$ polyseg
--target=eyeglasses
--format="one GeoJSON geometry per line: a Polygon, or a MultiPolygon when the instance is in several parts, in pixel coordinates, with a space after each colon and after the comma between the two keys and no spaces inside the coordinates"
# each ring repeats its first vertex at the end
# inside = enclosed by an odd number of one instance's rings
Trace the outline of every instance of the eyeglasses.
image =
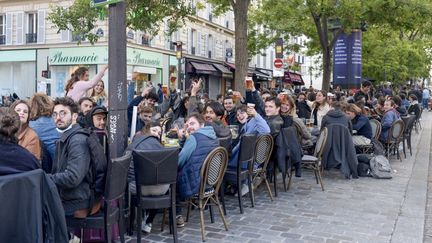
{"type": "Polygon", "coordinates": [[[61,111],[58,113],[54,112],[52,115],[52,118],[56,119],[58,115],[60,118],[64,118],[68,113],[67,112],[62,110],[63,111],[61,111]]]}

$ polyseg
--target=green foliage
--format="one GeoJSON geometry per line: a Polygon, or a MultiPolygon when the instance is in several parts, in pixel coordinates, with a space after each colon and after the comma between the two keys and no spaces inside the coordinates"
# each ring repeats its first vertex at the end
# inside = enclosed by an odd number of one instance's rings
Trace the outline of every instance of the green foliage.
{"type": "MultiPolygon", "coordinates": [[[[350,33],[352,29],[358,29],[362,23],[367,23],[368,31],[364,32],[363,47],[363,76],[380,80],[384,80],[384,73],[386,79],[400,82],[409,79],[429,76],[428,72],[431,60],[429,56],[425,50],[431,49],[432,23],[432,1],[428,0],[262,0],[260,5],[251,11],[249,27],[250,38],[248,48],[253,53],[257,53],[262,49],[273,44],[275,39],[281,37],[287,40],[291,37],[305,35],[308,39],[306,46],[308,50],[307,55],[322,54],[323,72],[329,74],[331,70],[331,66],[324,63],[331,63],[332,52],[335,38],[339,32],[350,33]],[[342,29],[330,29],[329,22],[336,19],[338,20],[342,29]],[[263,30],[258,31],[256,26],[263,26],[263,30]]],[[[298,50],[298,46],[286,44],[284,50],[288,53],[298,50]]],[[[330,81],[330,75],[324,75],[323,85],[330,81]]]]}
{"type": "MultiPolygon", "coordinates": [[[[127,8],[126,12],[127,22],[127,26],[135,30],[142,30],[149,34],[154,35],[159,32],[161,24],[166,21],[168,28],[165,34],[169,35],[183,25],[186,16],[194,13],[192,7],[183,0],[171,0],[167,1],[151,0],[126,0],[127,8]]],[[[90,7],[91,0],[76,0],[70,7],[66,8],[55,6],[51,6],[51,11],[48,15],[47,19],[51,21],[58,30],[68,30],[72,31],[74,35],[79,35],[83,39],[89,40],[92,44],[98,40],[98,36],[92,33],[97,19],[103,16],[107,16],[107,7],[98,7],[96,8],[90,7]]]]}
{"type": "Polygon", "coordinates": [[[92,43],[96,42],[98,38],[92,31],[95,27],[95,23],[100,15],[100,11],[105,11],[100,8],[91,8],[90,5],[91,0],[76,0],[71,7],[66,9],[62,7],[56,6],[51,6],[51,11],[48,15],[47,19],[53,23],[56,28],[58,28],[58,33],[62,30],[71,30],[74,36],[80,36],[80,40],[88,40],[92,43]]]}

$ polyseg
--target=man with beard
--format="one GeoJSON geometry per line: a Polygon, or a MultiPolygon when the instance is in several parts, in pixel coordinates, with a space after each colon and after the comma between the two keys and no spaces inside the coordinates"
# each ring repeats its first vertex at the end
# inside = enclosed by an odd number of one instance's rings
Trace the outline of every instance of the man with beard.
{"type": "Polygon", "coordinates": [[[90,199],[91,195],[90,186],[91,182],[86,177],[91,173],[90,169],[91,158],[90,147],[88,143],[86,135],[78,132],[82,127],[76,121],[78,114],[78,105],[68,96],[63,98],[57,98],[54,102],[54,107],[52,116],[56,125],[56,130],[62,134],[56,145],[57,148],[52,171],[52,178],[58,189],[65,210],[66,216],[72,216],[80,218],[86,217],[89,213],[90,208],[92,213],[97,212],[100,207],[100,202],[90,206],[90,199]]]}

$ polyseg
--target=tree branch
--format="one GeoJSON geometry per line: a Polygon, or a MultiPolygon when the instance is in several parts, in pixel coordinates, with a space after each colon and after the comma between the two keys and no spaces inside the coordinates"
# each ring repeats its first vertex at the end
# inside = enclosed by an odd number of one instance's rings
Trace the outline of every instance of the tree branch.
{"type": "Polygon", "coordinates": [[[330,43],[329,42],[329,47],[331,50],[334,46],[337,40],[338,36],[342,33],[343,29],[341,28],[342,29],[338,29],[335,33],[334,31],[334,36],[330,43]]]}

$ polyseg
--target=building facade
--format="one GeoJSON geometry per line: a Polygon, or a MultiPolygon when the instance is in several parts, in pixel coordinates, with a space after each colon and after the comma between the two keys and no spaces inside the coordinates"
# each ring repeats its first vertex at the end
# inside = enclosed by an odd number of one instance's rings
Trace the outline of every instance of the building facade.
{"type": "MultiPolygon", "coordinates": [[[[0,95],[7,95],[17,93],[21,98],[30,97],[34,93],[40,91],[45,92],[54,97],[63,96],[66,83],[75,69],[79,66],[88,66],[91,76],[95,75],[100,67],[108,63],[108,41],[109,29],[107,20],[98,20],[94,32],[101,38],[93,46],[87,40],[81,40],[81,44],[77,45],[80,36],[73,36],[70,31],[62,31],[58,33],[56,28],[46,18],[50,10],[50,5],[69,7],[74,1],[43,0],[25,1],[0,1],[0,78],[0,95]]],[[[151,80],[155,85],[158,83],[165,84],[172,81],[184,80],[178,87],[188,89],[191,79],[198,78],[205,80],[204,90],[213,98],[231,85],[233,75],[231,71],[226,68],[226,62],[233,62],[234,55],[228,60],[226,56],[227,49],[234,50],[234,17],[232,11],[217,17],[213,15],[212,7],[204,1],[190,0],[191,7],[199,4],[205,8],[197,8],[196,15],[189,17],[185,25],[170,36],[164,35],[165,25],[160,27],[161,31],[157,36],[151,36],[141,31],[126,30],[127,38],[127,68],[128,76],[133,79],[134,89],[139,92],[146,81],[151,80]],[[175,51],[176,47],[174,43],[182,41],[183,56],[179,66],[175,51]]],[[[108,88],[108,74],[104,76],[105,87],[108,88]]]]}

